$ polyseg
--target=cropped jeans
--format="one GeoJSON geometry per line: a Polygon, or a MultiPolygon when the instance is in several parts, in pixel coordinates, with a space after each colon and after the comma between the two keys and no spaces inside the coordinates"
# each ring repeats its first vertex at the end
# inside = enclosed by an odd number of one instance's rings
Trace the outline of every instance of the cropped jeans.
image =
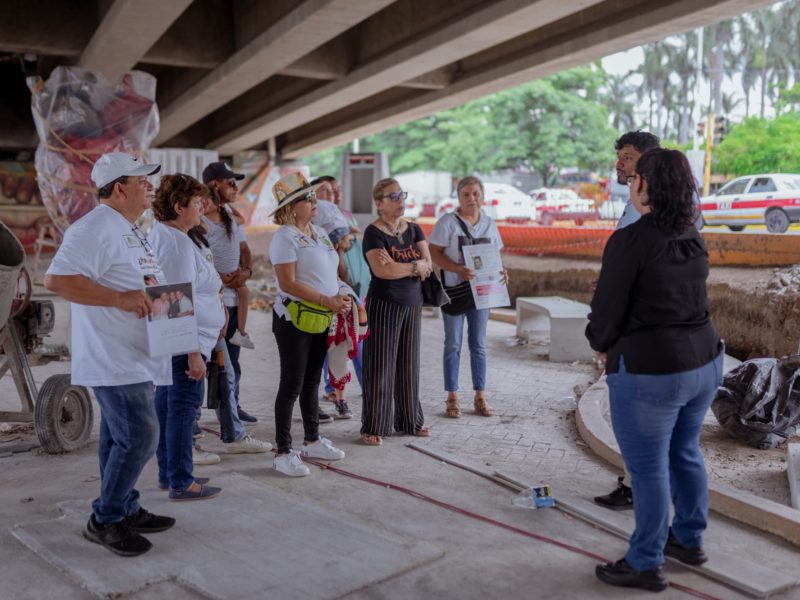
{"type": "Polygon", "coordinates": [[[663,550],[668,537],[670,500],[676,508],[671,530],[678,542],[687,547],[702,547],[708,512],[707,476],[699,442],[704,417],[722,380],[724,351],[715,359],[697,369],[666,375],[628,374],[621,356],[618,373],[607,374],[612,426],[626,466],[631,475],[634,499],[635,527],[625,559],[635,571],[653,570],[664,563],[663,550]]]}
{"type": "Polygon", "coordinates": [[[467,320],[468,342],[473,389],[478,392],[486,389],[486,375],[487,363],[485,345],[487,326],[489,315],[489,309],[473,309],[461,315],[450,315],[442,313],[444,324],[445,335],[443,361],[445,390],[449,392],[459,391],[459,371],[461,350],[462,346],[464,321],[467,320]]]}
{"type": "Polygon", "coordinates": [[[158,421],[153,401],[155,388],[152,381],[127,385],[94,387],[93,391],[101,410],[98,454],[99,455],[101,495],[92,504],[95,520],[101,524],[116,523],[137,512],[140,508],[139,493],[134,487],[144,467],[154,454],[158,443],[158,421]]]}

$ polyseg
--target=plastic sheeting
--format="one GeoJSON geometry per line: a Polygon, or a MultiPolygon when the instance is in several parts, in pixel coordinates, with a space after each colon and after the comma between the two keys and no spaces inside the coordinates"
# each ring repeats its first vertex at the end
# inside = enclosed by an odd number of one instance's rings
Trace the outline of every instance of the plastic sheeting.
{"type": "Polygon", "coordinates": [[[759,449],[773,448],[783,443],[794,434],[800,421],[800,356],[795,355],[779,359],[769,358],[748,360],[726,375],[712,403],[712,409],[719,423],[731,437],[759,449]]]}
{"type": "Polygon", "coordinates": [[[36,152],[35,164],[43,202],[55,224],[63,231],[97,204],[97,193],[90,176],[93,164],[103,153],[119,150],[138,156],[146,149],[158,133],[159,115],[155,100],[156,78],[139,70],[127,73],[115,88],[101,75],[78,67],[62,67],[55,69],[45,82],[39,77],[28,77],[27,82],[32,94],[32,111],[40,142],[36,152]]]}

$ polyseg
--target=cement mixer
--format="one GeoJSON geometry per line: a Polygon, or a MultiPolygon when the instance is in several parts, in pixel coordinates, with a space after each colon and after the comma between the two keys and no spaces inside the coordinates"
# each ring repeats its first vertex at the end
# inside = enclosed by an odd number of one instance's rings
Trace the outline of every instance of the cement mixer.
{"type": "Polygon", "coordinates": [[[31,365],[42,365],[54,360],[61,360],[68,352],[67,348],[43,345],[43,338],[53,331],[55,318],[54,304],[49,300],[33,300],[31,279],[24,267],[25,253],[19,241],[4,224],[0,221],[0,348],[0,377],[10,370],[20,398],[21,408],[19,412],[0,411],[0,422],[32,422],[42,448],[47,453],[62,453],[80,448],[88,442],[93,424],[93,409],[89,393],[85,387],[71,385],[69,373],[50,376],[38,391],[31,372],[31,365]]]}

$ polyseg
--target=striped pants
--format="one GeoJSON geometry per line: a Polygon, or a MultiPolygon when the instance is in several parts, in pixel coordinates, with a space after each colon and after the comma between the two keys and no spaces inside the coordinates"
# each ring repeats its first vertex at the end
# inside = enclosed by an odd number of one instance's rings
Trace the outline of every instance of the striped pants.
{"type": "Polygon", "coordinates": [[[370,334],[363,343],[364,355],[362,367],[363,389],[362,424],[361,433],[386,437],[392,433],[392,422],[395,431],[412,434],[419,430],[424,424],[423,412],[419,399],[419,371],[421,306],[407,306],[369,297],[366,306],[369,320],[370,334]]]}

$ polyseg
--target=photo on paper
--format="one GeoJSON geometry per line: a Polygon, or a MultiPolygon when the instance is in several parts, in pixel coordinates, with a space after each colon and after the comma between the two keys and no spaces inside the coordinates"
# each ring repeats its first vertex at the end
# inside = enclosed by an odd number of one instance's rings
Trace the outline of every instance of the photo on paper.
{"type": "Polygon", "coordinates": [[[151,313],[147,318],[148,345],[150,356],[180,355],[197,350],[199,346],[198,330],[194,307],[192,287],[191,282],[148,286],[145,291],[152,301],[151,313]]]}

